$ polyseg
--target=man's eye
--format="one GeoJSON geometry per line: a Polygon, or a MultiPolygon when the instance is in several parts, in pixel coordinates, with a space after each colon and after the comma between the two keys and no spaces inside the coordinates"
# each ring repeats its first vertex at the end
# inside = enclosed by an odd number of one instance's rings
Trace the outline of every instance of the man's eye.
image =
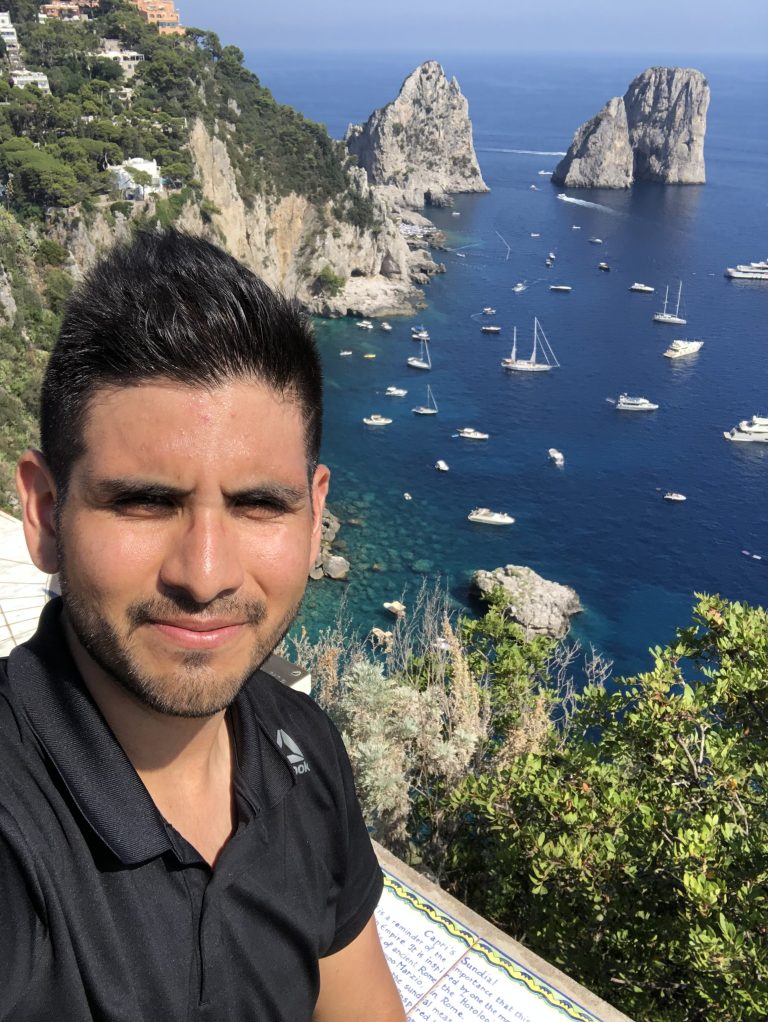
{"type": "Polygon", "coordinates": [[[260,517],[275,517],[286,513],[288,509],[283,502],[277,500],[266,498],[256,498],[252,499],[241,499],[235,502],[235,508],[244,513],[260,517]]]}
{"type": "Polygon", "coordinates": [[[115,510],[126,512],[154,512],[173,509],[174,503],[167,497],[150,494],[131,494],[115,499],[112,504],[115,510]]]}

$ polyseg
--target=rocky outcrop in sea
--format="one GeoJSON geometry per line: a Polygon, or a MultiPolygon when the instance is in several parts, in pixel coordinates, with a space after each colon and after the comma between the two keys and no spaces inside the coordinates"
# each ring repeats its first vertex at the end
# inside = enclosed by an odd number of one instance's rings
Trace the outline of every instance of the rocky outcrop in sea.
{"type": "Polygon", "coordinates": [[[341,521],[327,508],[323,510],[321,546],[315,563],[309,573],[310,578],[316,580],[326,577],[336,580],[342,580],[346,579],[351,567],[349,561],[333,549],[333,545],[341,526],[341,521]]]}
{"type": "Polygon", "coordinates": [[[654,67],[643,72],[633,80],[624,96],[611,99],[598,114],[578,129],[566,155],[558,164],[552,176],[553,183],[574,188],[627,188],[637,181],[654,181],[666,184],[700,184],[705,182],[704,143],[706,131],[706,117],[710,96],[709,86],[702,72],[694,69],[654,67]]]}
{"type": "Polygon", "coordinates": [[[582,611],[580,599],[574,589],[544,578],[527,566],[509,565],[491,570],[477,570],[472,577],[473,586],[482,595],[487,595],[499,588],[503,590],[505,599],[505,613],[525,629],[526,637],[547,636],[558,639],[563,638],[569,630],[571,616],[582,611]]]}
{"type": "Polygon", "coordinates": [[[455,78],[448,80],[441,65],[435,61],[427,61],[416,68],[403,84],[396,99],[372,114],[364,125],[350,125],[345,138],[349,152],[355,156],[379,195],[394,208],[450,205],[452,193],[489,191],[482,177],[474,149],[467,102],[455,78]]]}

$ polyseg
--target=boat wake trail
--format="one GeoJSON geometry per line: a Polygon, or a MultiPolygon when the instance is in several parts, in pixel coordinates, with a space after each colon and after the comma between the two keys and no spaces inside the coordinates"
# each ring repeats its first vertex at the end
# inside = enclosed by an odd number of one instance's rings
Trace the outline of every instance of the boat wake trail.
{"type": "Polygon", "coordinates": [[[477,151],[506,153],[528,155],[555,156],[565,156],[567,152],[561,151],[546,151],[522,149],[510,148],[484,147],[477,147],[477,151]]]}
{"type": "Polygon", "coordinates": [[[619,215],[616,210],[604,205],[565,195],[561,193],[556,197],[561,201],[582,206],[584,207],[593,208],[606,212],[612,215],[619,215]]]}

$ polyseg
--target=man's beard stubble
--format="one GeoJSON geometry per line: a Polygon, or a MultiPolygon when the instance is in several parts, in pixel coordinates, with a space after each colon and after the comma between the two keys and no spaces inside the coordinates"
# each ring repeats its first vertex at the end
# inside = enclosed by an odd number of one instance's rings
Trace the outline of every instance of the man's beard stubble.
{"type": "Polygon", "coordinates": [[[268,614],[264,601],[239,600],[235,597],[223,597],[203,608],[180,593],[172,597],[158,596],[134,602],[127,607],[125,617],[128,628],[126,637],[122,638],[84,593],[75,592],[69,583],[64,563],[60,559],[59,579],[65,614],[79,642],[98,666],[147,707],[165,715],[189,718],[201,718],[214,715],[232,704],[250,676],[259,668],[286,634],[300,609],[301,601],[297,602],[269,634],[260,636],[256,631],[268,614]],[[214,617],[231,619],[256,632],[248,665],[244,671],[227,676],[217,671],[211,662],[216,660],[214,651],[181,651],[178,667],[163,675],[154,675],[141,669],[132,648],[131,635],[138,628],[151,621],[171,620],[180,614],[187,616],[197,615],[199,621],[214,617]]]}

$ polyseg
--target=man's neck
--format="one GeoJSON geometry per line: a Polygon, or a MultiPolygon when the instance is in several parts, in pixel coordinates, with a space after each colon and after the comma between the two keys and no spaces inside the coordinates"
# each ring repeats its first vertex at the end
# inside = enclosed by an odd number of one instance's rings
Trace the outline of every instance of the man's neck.
{"type": "Polygon", "coordinates": [[[92,659],[77,638],[65,616],[64,630],[72,656],[88,690],[163,817],[180,833],[212,864],[231,833],[234,825],[234,812],[232,796],[232,775],[235,756],[225,710],[205,718],[184,718],[161,713],[146,705],[121,685],[92,659]]]}

